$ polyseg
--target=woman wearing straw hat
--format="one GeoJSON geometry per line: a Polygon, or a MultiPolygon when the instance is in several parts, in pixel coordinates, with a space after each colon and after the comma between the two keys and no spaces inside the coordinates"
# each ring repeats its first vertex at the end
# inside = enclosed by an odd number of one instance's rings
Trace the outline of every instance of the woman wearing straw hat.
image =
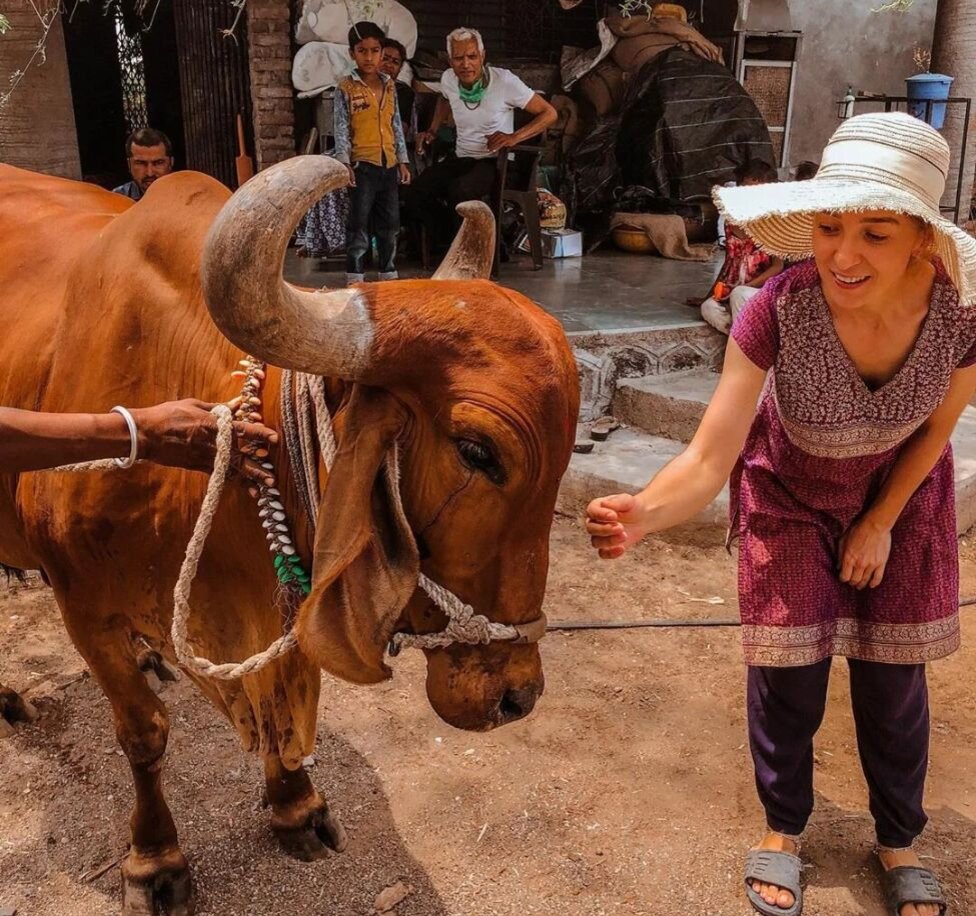
{"type": "Polygon", "coordinates": [[[808,182],[715,190],[718,207],[771,254],[791,261],[811,257],[767,283],[734,323],[719,386],[691,444],[638,494],[601,497],[588,505],[587,529],[602,558],[617,558],[641,537],[690,519],[715,497],[731,474],[731,535],[740,539],[739,590],[747,675],[747,719],[757,787],[770,831],[747,857],[745,890],[755,910],[775,916],[796,916],[801,910],[799,839],[813,808],[813,739],[822,719],[832,655],[847,656],[859,752],[868,786],[886,897],[895,916],[936,916],[946,911],[944,897],[933,873],[922,867],[912,845],[927,821],[922,804],[930,732],[924,663],[951,654],[959,645],[957,552],[950,434],[976,386],[976,241],[939,216],[949,159],[948,145],[935,130],[905,113],[863,114],[844,123],[828,143],[818,175],[808,182]]]}

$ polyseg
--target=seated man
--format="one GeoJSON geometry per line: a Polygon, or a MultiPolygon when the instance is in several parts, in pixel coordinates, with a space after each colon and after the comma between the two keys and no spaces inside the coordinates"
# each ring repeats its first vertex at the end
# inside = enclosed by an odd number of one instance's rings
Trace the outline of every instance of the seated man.
{"type": "Polygon", "coordinates": [[[432,142],[448,113],[452,113],[457,132],[456,157],[439,162],[422,172],[407,196],[407,216],[411,221],[425,225],[433,242],[443,245],[452,237],[457,224],[454,208],[461,201],[484,198],[490,193],[494,180],[499,152],[541,134],[558,119],[551,105],[508,70],[485,65],[485,50],[481,35],[474,29],[458,28],[447,37],[447,45],[451,68],[441,76],[441,93],[430,129],[417,135],[416,143],[418,155],[432,142]],[[514,131],[514,111],[517,107],[534,116],[530,123],[514,131]]]}
{"type": "Polygon", "coordinates": [[[126,153],[128,166],[132,180],[112,190],[136,201],[141,199],[153,181],[173,171],[172,145],[168,137],[160,131],[149,128],[142,128],[133,132],[126,141],[126,153]]]}

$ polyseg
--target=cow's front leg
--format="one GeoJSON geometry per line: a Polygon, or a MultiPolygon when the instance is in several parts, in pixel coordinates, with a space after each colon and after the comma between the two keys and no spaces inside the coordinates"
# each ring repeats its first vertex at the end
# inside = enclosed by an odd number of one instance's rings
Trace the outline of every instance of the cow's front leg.
{"type": "Polygon", "coordinates": [[[272,827],[283,849],[290,855],[303,861],[310,861],[326,857],[334,851],[342,852],[347,843],[346,833],[337,817],[331,813],[325,800],[315,788],[303,767],[289,771],[276,754],[264,757],[267,798],[272,810],[272,827]]]}
{"type": "Polygon", "coordinates": [[[169,729],[166,707],[149,687],[129,643],[116,643],[110,646],[84,647],[83,652],[93,673],[112,705],[117,737],[132,770],[135,792],[135,806],[130,821],[130,847],[121,867],[123,886],[123,916],[190,916],[193,910],[191,878],[188,863],[179,847],[176,828],[162,790],[162,767],[169,729]]]}
{"type": "Polygon", "coordinates": [[[36,709],[27,701],[12,689],[0,683],[0,737],[5,737],[13,733],[15,722],[31,722],[36,720],[38,716],[36,709]]]}

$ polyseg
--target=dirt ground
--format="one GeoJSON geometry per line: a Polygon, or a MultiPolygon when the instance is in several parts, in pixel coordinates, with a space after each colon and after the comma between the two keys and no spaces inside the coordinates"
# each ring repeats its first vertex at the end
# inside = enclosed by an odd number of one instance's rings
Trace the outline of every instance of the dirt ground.
{"type": "MultiPolygon", "coordinates": [[[[397,916],[686,916],[744,916],[751,911],[740,888],[741,857],[763,828],[745,744],[742,665],[736,629],[629,630],[551,635],[543,644],[548,690],[530,719],[489,734],[463,734],[441,723],[426,704],[420,654],[408,653],[396,660],[394,681],[369,689],[324,680],[313,777],[351,834],[347,852],[308,866],[279,853],[260,803],[262,780],[259,762],[240,753],[231,729],[184,678],[162,694],[174,719],[165,774],[167,792],[195,878],[198,915],[366,916],[380,891],[402,879],[413,889],[396,909],[397,916]]],[[[0,744],[0,907],[15,907],[19,916],[92,916],[119,912],[119,868],[91,880],[90,873],[116,861],[124,849],[132,794],[128,768],[115,743],[108,706],[67,639],[49,592],[41,586],[0,588],[0,682],[25,691],[44,715],[0,744]]],[[[688,547],[653,540],[616,564],[596,563],[575,523],[559,519],[553,532],[553,558],[547,611],[551,619],[735,616],[733,563],[720,546],[688,547]]],[[[817,807],[805,841],[807,916],[881,916],[883,912],[871,850],[873,834],[853,737],[844,664],[836,663],[828,714],[817,743],[817,807]]],[[[927,800],[931,821],[919,850],[940,874],[957,916],[976,913],[976,610],[964,611],[965,648],[930,670],[934,741],[927,800]]],[[[963,595],[976,594],[976,547],[963,540],[963,595]]]]}

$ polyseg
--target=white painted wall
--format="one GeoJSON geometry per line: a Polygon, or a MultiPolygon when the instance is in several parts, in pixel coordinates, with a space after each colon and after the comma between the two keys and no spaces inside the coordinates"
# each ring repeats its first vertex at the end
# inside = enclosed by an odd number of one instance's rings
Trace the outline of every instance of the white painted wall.
{"type": "MultiPolygon", "coordinates": [[[[817,161],[827,140],[838,125],[836,100],[842,98],[848,85],[853,85],[855,89],[901,96],[905,94],[905,78],[914,74],[913,51],[916,46],[931,48],[937,0],[916,0],[907,12],[872,13],[871,8],[881,5],[881,0],[740,0],[739,28],[754,30],[793,30],[802,32],[802,46],[795,89],[790,151],[791,165],[805,159],[817,161]]],[[[858,106],[859,111],[878,110],[858,106]]]]}

